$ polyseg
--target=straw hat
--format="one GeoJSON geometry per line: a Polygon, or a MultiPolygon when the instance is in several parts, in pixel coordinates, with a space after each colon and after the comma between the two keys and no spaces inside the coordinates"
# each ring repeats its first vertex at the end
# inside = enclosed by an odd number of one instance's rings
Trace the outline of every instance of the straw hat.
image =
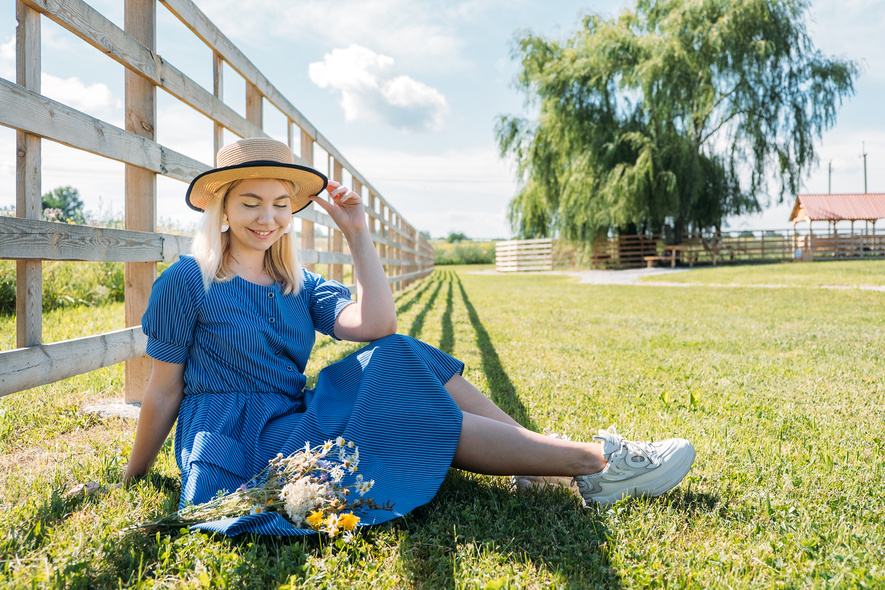
{"type": "Polygon", "coordinates": [[[293,212],[301,211],[311,203],[309,197],[319,194],[328,184],[327,178],[319,172],[311,168],[295,164],[292,153],[287,145],[273,139],[256,137],[239,140],[222,147],[217,154],[217,167],[199,175],[191,182],[186,194],[186,202],[189,207],[198,211],[203,211],[214,197],[222,195],[227,184],[237,180],[255,178],[268,178],[288,180],[295,184],[297,191],[293,197],[293,212]]]}

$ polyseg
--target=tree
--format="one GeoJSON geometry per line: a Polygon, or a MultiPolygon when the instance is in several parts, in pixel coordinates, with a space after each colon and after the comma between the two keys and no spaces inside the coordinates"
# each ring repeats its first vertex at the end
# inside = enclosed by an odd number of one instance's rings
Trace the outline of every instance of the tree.
{"type": "Polygon", "coordinates": [[[636,7],[609,21],[593,14],[583,19],[583,27],[563,44],[526,33],[516,41],[514,56],[521,59],[519,82],[530,103],[540,108],[537,121],[502,115],[495,126],[501,154],[515,156],[522,186],[510,204],[509,216],[514,230],[524,237],[556,235],[586,241],[608,233],[660,232],[667,218],[673,218],[677,242],[687,231],[720,228],[724,217],[760,210],[758,196],[776,170],[780,178],[779,199],[797,192],[800,179],[815,159],[813,141],[835,122],[837,104],[852,91],[858,68],[854,62],[824,56],[814,48],[805,27],[808,0],[638,0],[636,7]]]}
{"type": "Polygon", "coordinates": [[[55,189],[46,194],[42,195],[42,209],[44,216],[53,220],[77,224],[85,224],[84,204],[80,197],[79,191],[75,188],[70,186],[63,186],[55,189]],[[54,210],[50,216],[49,210],[54,210]]]}
{"type": "Polygon", "coordinates": [[[464,233],[458,232],[452,232],[444,239],[448,243],[458,243],[462,241],[465,241],[469,239],[464,233]]]}

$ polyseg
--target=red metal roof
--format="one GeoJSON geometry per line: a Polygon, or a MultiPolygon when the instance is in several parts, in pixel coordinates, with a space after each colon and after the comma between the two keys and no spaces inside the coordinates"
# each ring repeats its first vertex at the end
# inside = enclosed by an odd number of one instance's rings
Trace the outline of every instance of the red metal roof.
{"type": "Polygon", "coordinates": [[[798,195],[791,214],[789,221],[810,219],[811,221],[872,220],[885,218],[885,193],[865,193],[861,194],[814,194],[798,195]]]}

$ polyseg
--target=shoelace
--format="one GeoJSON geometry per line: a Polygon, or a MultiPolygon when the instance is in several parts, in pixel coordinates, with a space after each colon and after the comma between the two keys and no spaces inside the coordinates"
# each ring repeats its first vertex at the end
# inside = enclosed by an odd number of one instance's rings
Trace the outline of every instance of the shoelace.
{"type": "Polygon", "coordinates": [[[608,433],[609,437],[597,435],[592,438],[596,439],[604,443],[615,442],[619,447],[610,453],[609,457],[616,455],[624,449],[630,455],[635,455],[639,454],[645,456],[653,467],[661,464],[660,458],[657,451],[651,443],[642,441],[632,441],[628,440],[618,433],[615,427],[612,426],[603,432],[608,433]]]}

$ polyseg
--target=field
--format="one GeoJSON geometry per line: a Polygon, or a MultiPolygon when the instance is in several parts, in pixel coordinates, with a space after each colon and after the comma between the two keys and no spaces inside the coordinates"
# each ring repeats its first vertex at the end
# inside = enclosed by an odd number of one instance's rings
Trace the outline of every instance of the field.
{"type": "MultiPolygon", "coordinates": [[[[659,439],[675,434],[694,441],[698,460],[683,485],[656,500],[623,502],[607,510],[585,507],[558,488],[513,494],[506,478],[479,476],[452,470],[433,502],[390,524],[363,530],[353,543],[254,537],[224,538],[197,533],[147,534],[126,527],[171,510],[179,496],[177,472],[169,440],[150,477],[128,490],[114,489],[102,496],[64,498],[63,491],[78,481],[120,482],[134,433],[134,421],[85,415],[80,409],[85,401],[120,396],[123,368],[119,366],[0,399],[0,518],[2,522],[0,588],[478,588],[885,588],[885,380],[883,292],[818,286],[885,285],[885,262],[796,264],[695,270],[659,278],[690,285],[581,285],[571,276],[473,274],[474,266],[444,267],[397,296],[400,332],[422,339],[466,361],[468,378],[524,425],[536,429],[549,427],[584,441],[609,424],[633,439],[659,439]]],[[[47,342],[121,327],[122,304],[51,311],[44,319],[47,342]]],[[[358,346],[321,339],[308,370],[312,374],[358,346]]],[[[0,347],[12,348],[14,318],[0,315],[0,347]]]]}

